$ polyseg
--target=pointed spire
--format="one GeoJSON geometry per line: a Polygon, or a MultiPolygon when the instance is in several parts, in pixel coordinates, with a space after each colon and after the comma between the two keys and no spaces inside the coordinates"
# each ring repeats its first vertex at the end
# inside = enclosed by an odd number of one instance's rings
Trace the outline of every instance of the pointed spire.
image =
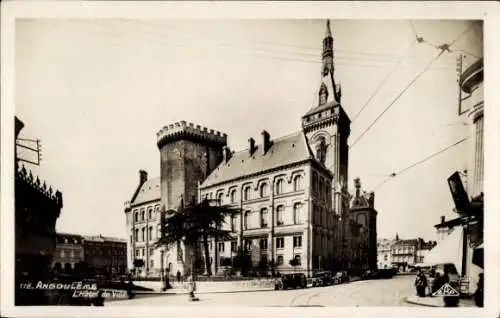
{"type": "Polygon", "coordinates": [[[333,36],[332,35],[330,24],[330,20],[328,18],[326,22],[326,27],[325,38],[333,36]]]}

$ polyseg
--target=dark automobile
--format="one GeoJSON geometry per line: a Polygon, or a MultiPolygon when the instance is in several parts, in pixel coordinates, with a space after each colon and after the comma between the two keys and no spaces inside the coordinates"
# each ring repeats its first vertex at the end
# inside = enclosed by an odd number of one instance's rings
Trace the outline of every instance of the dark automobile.
{"type": "Polygon", "coordinates": [[[329,271],[321,271],[323,272],[318,272],[313,275],[313,278],[317,278],[318,286],[329,286],[334,284],[334,281],[332,273],[329,271]]]}
{"type": "Polygon", "coordinates": [[[295,273],[297,274],[287,274],[283,275],[279,278],[276,279],[275,286],[275,290],[284,290],[290,288],[306,288],[306,277],[305,275],[300,273],[295,273]]]}
{"type": "Polygon", "coordinates": [[[362,274],[361,278],[365,280],[370,279],[387,279],[391,278],[395,275],[395,271],[392,269],[381,269],[376,271],[372,270],[368,270],[364,273],[362,274]]]}
{"type": "Polygon", "coordinates": [[[335,283],[339,284],[342,283],[349,282],[350,280],[349,276],[346,271],[341,271],[336,273],[333,279],[335,283]]]}

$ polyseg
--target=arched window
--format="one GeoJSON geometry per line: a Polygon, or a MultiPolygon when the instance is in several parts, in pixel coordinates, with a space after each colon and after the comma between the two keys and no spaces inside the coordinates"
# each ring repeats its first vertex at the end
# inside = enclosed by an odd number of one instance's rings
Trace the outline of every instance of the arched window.
{"type": "Polygon", "coordinates": [[[142,241],[145,241],[145,228],[142,228],[142,241]]]}
{"type": "Polygon", "coordinates": [[[249,226],[249,223],[250,211],[245,211],[244,218],[244,229],[247,230],[249,226]]]}
{"type": "Polygon", "coordinates": [[[223,194],[221,191],[218,195],[217,200],[218,200],[218,204],[221,205],[222,205],[223,201],[223,194]]]}
{"type": "Polygon", "coordinates": [[[268,187],[267,183],[262,183],[260,187],[260,197],[264,197],[268,195],[267,193],[268,191],[268,187]]]}
{"type": "Polygon", "coordinates": [[[148,218],[151,219],[152,219],[153,214],[151,213],[153,212],[152,209],[149,209],[148,212],[148,218]]]}
{"type": "Polygon", "coordinates": [[[260,212],[260,221],[261,227],[267,227],[268,225],[268,212],[267,208],[262,208],[260,212]]]}
{"type": "Polygon", "coordinates": [[[250,200],[250,192],[251,188],[252,187],[248,186],[246,188],[245,186],[244,193],[244,199],[245,201],[250,200]]]}
{"type": "Polygon", "coordinates": [[[135,241],[137,242],[139,239],[139,229],[135,229],[135,241]]]}
{"type": "Polygon", "coordinates": [[[293,209],[293,214],[294,224],[299,224],[300,222],[301,213],[302,205],[301,203],[295,203],[293,209]]]}
{"type": "Polygon", "coordinates": [[[297,191],[302,190],[303,185],[302,184],[302,176],[300,175],[298,175],[294,177],[293,185],[294,189],[294,191],[297,191]]]}
{"type": "Polygon", "coordinates": [[[276,210],[276,222],[277,226],[282,225],[284,224],[283,219],[284,207],[283,205],[279,205],[276,210]]]}
{"type": "Polygon", "coordinates": [[[149,228],[149,240],[152,240],[153,238],[153,228],[151,225],[149,228]]]}
{"type": "Polygon", "coordinates": [[[230,201],[231,203],[235,203],[236,199],[236,190],[233,189],[230,193],[230,201]]]}
{"type": "Polygon", "coordinates": [[[139,220],[139,215],[137,211],[135,211],[134,215],[135,213],[135,222],[138,222],[139,220]]]}
{"type": "Polygon", "coordinates": [[[145,209],[141,210],[141,220],[144,221],[145,219],[145,210],[143,210],[145,209]]]}
{"type": "Polygon", "coordinates": [[[279,179],[276,183],[276,194],[282,194],[283,192],[283,186],[284,182],[283,179],[279,179]]]}

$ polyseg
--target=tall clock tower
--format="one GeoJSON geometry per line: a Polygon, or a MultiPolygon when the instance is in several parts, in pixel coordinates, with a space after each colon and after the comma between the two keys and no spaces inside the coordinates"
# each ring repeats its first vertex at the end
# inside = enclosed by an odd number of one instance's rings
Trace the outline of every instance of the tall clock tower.
{"type": "Polygon", "coordinates": [[[335,203],[334,210],[336,214],[341,215],[345,213],[340,198],[340,191],[347,186],[348,178],[348,146],[347,142],[350,132],[350,120],[341,105],[341,89],[339,84],[335,80],[334,73],[335,69],[334,64],[334,54],[333,47],[334,41],[331,30],[329,20],[327,20],[325,36],[323,40],[323,46],[321,76],[321,80],[314,107],[307,112],[302,118],[302,124],[303,130],[311,150],[318,161],[334,173],[332,195],[335,203]]]}

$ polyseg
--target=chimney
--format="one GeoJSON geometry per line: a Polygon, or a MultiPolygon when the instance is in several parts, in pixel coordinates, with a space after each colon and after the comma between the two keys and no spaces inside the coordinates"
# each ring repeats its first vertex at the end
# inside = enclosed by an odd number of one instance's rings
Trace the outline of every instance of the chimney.
{"type": "Polygon", "coordinates": [[[223,161],[226,163],[231,159],[232,153],[229,148],[230,147],[224,146],[223,149],[223,161]]]}
{"type": "Polygon", "coordinates": [[[148,176],[146,171],[142,170],[140,170],[139,173],[140,178],[139,182],[141,186],[143,184],[148,180],[148,176]]]}
{"type": "Polygon", "coordinates": [[[252,138],[251,138],[247,141],[249,141],[249,152],[250,156],[253,155],[254,152],[256,148],[255,145],[255,140],[252,138]]]}
{"type": "Polygon", "coordinates": [[[441,224],[444,224],[445,222],[445,216],[441,216],[441,224]]]}
{"type": "Polygon", "coordinates": [[[270,134],[265,130],[261,133],[263,137],[263,146],[262,153],[263,155],[267,153],[267,152],[271,146],[270,134]]]}

